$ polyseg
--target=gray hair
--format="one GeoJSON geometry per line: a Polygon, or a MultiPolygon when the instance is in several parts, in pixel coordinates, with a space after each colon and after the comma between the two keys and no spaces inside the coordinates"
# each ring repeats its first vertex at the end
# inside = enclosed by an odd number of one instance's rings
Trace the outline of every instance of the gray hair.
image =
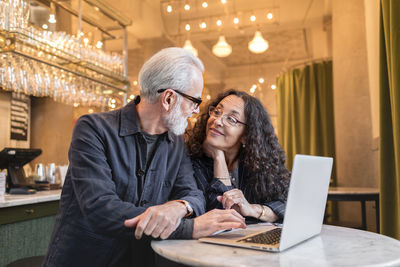
{"type": "Polygon", "coordinates": [[[174,47],[170,47],[161,50],[144,63],[139,73],[139,83],[141,88],[140,95],[151,103],[155,102],[159,95],[156,90],[172,88],[184,92],[190,89],[192,85],[193,75],[194,77],[196,68],[203,73],[204,69],[204,66],[200,59],[189,51],[182,48],[174,47]]]}

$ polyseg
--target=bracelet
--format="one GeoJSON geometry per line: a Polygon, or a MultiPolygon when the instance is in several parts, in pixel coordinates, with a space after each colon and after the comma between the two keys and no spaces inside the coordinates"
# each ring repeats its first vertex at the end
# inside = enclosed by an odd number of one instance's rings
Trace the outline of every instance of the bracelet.
{"type": "Polygon", "coordinates": [[[223,180],[230,180],[231,179],[230,175],[229,177],[215,177],[216,179],[223,180]]]}
{"type": "Polygon", "coordinates": [[[257,219],[259,220],[265,215],[265,211],[264,206],[260,204],[259,206],[260,206],[262,210],[260,214],[257,219]]]}

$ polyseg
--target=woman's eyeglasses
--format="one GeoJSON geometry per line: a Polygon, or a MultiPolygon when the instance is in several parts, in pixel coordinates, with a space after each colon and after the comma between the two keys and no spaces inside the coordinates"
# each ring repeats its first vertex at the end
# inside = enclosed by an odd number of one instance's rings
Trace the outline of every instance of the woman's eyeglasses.
{"type": "Polygon", "coordinates": [[[221,120],[224,125],[235,126],[239,123],[245,125],[247,124],[243,122],[242,122],[237,119],[232,115],[227,114],[223,115],[223,111],[213,106],[210,106],[209,109],[209,115],[212,117],[216,118],[221,117],[221,120]]]}
{"type": "Polygon", "coordinates": [[[169,88],[165,89],[161,89],[157,90],[157,93],[161,93],[167,90],[168,89],[170,89],[182,96],[191,101],[194,103],[194,109],[197,109],[202,102],[202,99],[196,98],[192,96],[186,94],[177,90],[169,88]]]}

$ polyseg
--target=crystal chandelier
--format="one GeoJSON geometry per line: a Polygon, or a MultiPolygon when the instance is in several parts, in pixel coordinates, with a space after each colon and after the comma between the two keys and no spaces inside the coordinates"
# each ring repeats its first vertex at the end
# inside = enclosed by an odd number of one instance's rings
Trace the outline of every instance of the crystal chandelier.
{"type": "Polygon", "coordinates": [[[254,37],[248,44],[248,49],[252,52],[257,54],[265,52],[268,49],[269,45],[267,41],[263,38],[261,33],[260,31],[256,31],[254,37]]]}
{"type": "Polygon", "coordinates": [[[224,36],[222,34],[219,38],[218,43],[213,46],[212,51],[216,56],[221,57],[226,57],[230,55],[232,51],[232,47],[226,41],[224,36]]]}
{"type": "Polygon", "coordinates": [[[192,46],[194,45],[192,45],[190,40],[186,40],[184,45],[183,48],[191,52],[196,56],[198,56],[198,51],[197,49],[192,46]]]}

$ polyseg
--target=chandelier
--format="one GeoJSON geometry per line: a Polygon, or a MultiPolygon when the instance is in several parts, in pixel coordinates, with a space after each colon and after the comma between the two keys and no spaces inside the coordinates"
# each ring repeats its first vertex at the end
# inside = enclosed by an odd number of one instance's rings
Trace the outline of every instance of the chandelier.
{"type": "Polygon", "coordinates": [[[263,38],[261,33],[260,31],[256,31],[254,37],[248,44],[248,49],[252,52],[257,54],[265,52],[268,49],[269,45],[267,41],[263,38]]]}
{"type": "Polygon", "coordinates": [[[195,48],[193,46],[190,40],[186,40],[184,44],[183,48],[191,52],[196,56],[198,56],[198,50],[195,48]]]}
{"type": "Polygon", "coordinates": [[[213,46],[212,51],[216,56],[221,57],[226,57],[230,55],[232,51],[232,47],[226,41],[225,37],[222,34],[219,38],[218,42],[213,46]]]}

